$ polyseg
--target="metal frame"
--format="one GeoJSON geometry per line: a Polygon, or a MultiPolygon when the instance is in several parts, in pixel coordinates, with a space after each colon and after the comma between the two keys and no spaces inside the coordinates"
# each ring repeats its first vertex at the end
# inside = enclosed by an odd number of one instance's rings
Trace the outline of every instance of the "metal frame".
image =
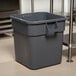
{"type": "Polygon", "coordinates": [[[34,0],[31,0],[31,11],[33,14],[34,10],[34,0]]]}
{"type": "MultiPolygon", "coordinates": [[[[67,46],[68,46],[68,57],[67,61],[69,62],[73,62],[72,57],[72,47],[73,35],[73,14],[74,4],[74,0],[70,0],[70,18],[69,31],[69,40],[68,44],[66,43],[63,44],[67,46]]],[[[50,12],[54,13],[53,12],[53,0],[50,0],[51,4],[50,2],[51,5],[50,6],[50,12]]],[[[61,7],[62,11],[61,10],[63,16],[64,12],[64,0],[62,0],[62,9],[61,7]]]]}
{"type": "Polygon", "coordinates": [[[53,13],[53,0],[50,0],[50,13],[53,13]]]}
{"type": "Polygon", "coordinates": [[[64,0],[62,0],[62,5],[61,10],[61,14],[64,15],[64,0]]]}
{"type": "MultiPolygon", "coordinates": [[[[63,42],[63,45],[68,46],[68,57],[67,62],[73,62],[72,57],[72,48],[74,44],[73,43],[73,16],[74,4],[74,0],[70,0],[70,15],[69,28],[69,39],[68,44],[63,42]]],[[[63,5],[62,3],[62,7],[63,8],[63,5]]],[[[62,11],[64,10],[62,9],[62,11]]]]}
{"type": "Polygon", "coordinates": [[[73,34],[73,14],[74,4],[74,0],[70,0],[70,18],[69,31],[69,39],[68,52],[68,60],[66,61],[71,62],[72,62],[72,44],[73,36],[72,38],[73,34]]]}

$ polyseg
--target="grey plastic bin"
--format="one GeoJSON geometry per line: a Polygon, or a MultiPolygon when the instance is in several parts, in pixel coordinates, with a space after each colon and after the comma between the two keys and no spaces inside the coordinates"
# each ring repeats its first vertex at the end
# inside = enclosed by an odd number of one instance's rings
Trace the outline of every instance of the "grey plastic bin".
{"type": "Polygon", "coordinates": [[[63,37],[63,33],[65,26],[65,18],[62,16],[52,14],[45,12],[38,12],[34,13],[22,14],[12,16],[11,19],[12,17],[12,23],[14,30],[14,39],[15,47],[16,61],[30,68],[31,69],[35,69],[42,68],[44,67],[53,65],[61,63],[62,53],[62,45],[63,37]]]}

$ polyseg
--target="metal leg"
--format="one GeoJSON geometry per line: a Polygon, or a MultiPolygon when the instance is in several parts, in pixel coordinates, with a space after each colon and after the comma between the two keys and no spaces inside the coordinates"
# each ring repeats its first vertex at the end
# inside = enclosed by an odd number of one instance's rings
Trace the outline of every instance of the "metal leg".
{"type": "Polygon", "coordinates": [[[34,10],[34,0],[31,0],[31,11],[33,14],[34,10]]]}
{"type": "Polygon", "coordinates": [[[74,0],[70,0],[70,18],[69,31],[69,40],[68,53],[68,60],[66,61],[71,62],[72,62],[72,40],[73,28],[73,12],[74,0]]]}
{"type": "Polygon", "coordinates": [[[61,10],[61,14],[64,15],[64,0],[62,0],[62,5],[61,10]]]}
{"type": "Polygon", "coordinates": [[[53,0],[50,0],[50,13],[53,13],[53,0]]]}
{"type": "MultiPolygon", "coordinates": [[[[73,31],[72,29],[72,43],[74,43],[74,38],[73,31]]],[[[73,2],[73,20],[74,18],[74,0],[73,2]]],[[[71,28],[73,29],[73,27],[71,28]]]]}

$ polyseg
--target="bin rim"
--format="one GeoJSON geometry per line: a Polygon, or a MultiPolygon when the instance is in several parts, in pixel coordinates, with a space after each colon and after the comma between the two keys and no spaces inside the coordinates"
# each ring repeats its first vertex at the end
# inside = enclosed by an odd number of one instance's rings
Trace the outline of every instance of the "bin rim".
{"type": "MultiPolygon", "coordinates": [[[[50,19],[48,20],[43,20],[33,21],[25,20],[21,18],[16,17],[17,15],[10,16],[12,19],[13,20],[23,23],[31,25],[38,24],[50,23],[55,22],[59,22],[67,20],[66,19],[64,16],[53,14],[54,15],[61,17],[63,18],[50,19]]],[[[52,13],[44,12],[34,12],[37,13],[46,13],[50,14],[52,13]]],[[[28,14],[32,14],[30,13],[25,13],[28,14]]],[[[22,15],[24,15],[23,13],[22,15]]],[[[19,13],[19,15],[20,15],[20,14],[19,13]]]]}

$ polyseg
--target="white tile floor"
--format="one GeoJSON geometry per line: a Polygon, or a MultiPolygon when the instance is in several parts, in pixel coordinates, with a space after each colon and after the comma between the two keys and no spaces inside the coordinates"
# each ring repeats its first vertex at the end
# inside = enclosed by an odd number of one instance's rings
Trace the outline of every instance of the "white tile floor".
{"type": "MultiPolygon", "coordinates": [[[[6,37],[4,38],[0,38],[0,76],[76,76],[76,49],[73,50],[73,58],[74,62],[70,63],[68,63],[66,62],[67,56],[67,50],[66,49],[68,48],[64,47],[62,59],[62,63],[58,65],[52,66],[45,68],[37,70],[31,70],[16,62],[15,61],[14,46],[14,44],[13,37],[6,37]]],[[[66,31],[68,28],[69,27],[66,27],[66,31]]]]}

